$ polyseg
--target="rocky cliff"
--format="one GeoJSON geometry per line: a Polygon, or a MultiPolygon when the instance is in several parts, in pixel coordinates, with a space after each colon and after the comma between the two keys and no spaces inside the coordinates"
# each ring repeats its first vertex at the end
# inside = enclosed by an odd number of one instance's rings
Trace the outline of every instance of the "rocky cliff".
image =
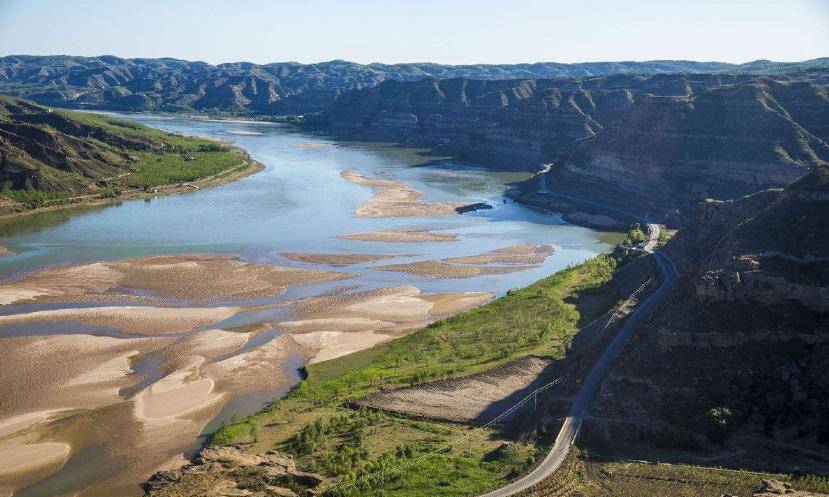
{"type": "Polygon", "coordinates": [[[203,448],[193,462],[175,470],[158,471],[143,486],[147,496],[158,497],[296,497],[317,495],[316,489],[322,481],[321,476],[297,470],[293,458],[289,455],[271,451],[261,455],[247,454],[237,446],[203,448]]]}
{"type": "Polygon", "coordinates": [[[728,443],[729,436],[768,437],[779,443],[794,443],[801,449],[826,452],[829,442],[829,246],[829,168],[823,164],[785,190],[771,191],[728,202],[708,202],[700,206],[695,221],[667,244],[666,251],[682,268],[683,277],[641,325],[614,365],[593,409],[601,418],[636,419],[638,424],[588,430],[588,437],[618,441],[641,438],[663,444],[667,435],[694,447],[712,442],[728,443]]]}
{"type": "Polygon", "coordinates": [[[0,93],[29,98],[42,104],[69,107],[103,108],[114,110],[229,113],[236,114],[303,114],[324,109],[343,91],[373,86],[385,80],[412,81],[430,77],[443,79],[461,77],[473,79],[558,78],[599,76],[624,73],[647,74],[727,72],[774,73],[800,71],[829,66],[829,59],[818,59],[796,63],[780,63],[761,61],[740,65],[712,62],[677,61],[613,62],[566,64],[551,63],[453,66],[428,63],[388,64],[360,64],[339,60],[310,64],[291,62],[264,64],[241,62],[215,65],[167,58],[157,59],[125,59],[112,56],[88,57],[64,56],[17,56],[0,57],[0,93]]]}
{"type": "Polygon", "coordinates": [[[387,139],[433,146],[463,158],[514,168],[532,168],[541,163],[561,159],[577,142],[596,136],[628,114],[644,96],[652,94],[686,96],[695,90],[752,80],[748,75],[676,75],[644,76],[618,75],[598,78],[509,80],[503,81],[470,80],[465,78],[441,79],[431,78],[413,82],[386,81],[374,87],[344,93],[324,112],[309,119],[307,125],[321,128],[343,136],[373,139],[387,139]]]}

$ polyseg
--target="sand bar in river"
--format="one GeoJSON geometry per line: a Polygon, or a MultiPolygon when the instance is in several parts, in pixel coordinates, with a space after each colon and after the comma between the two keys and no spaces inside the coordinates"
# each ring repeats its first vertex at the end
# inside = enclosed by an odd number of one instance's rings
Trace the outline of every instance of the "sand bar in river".
{"type": "Polygon", "coordinates": [[[299,262],[337,266],[344,266],[372,262],[394,258],[394,255],[372,254],[326,254],[310,253],[288,252],[282,252],[280,255],[291,260],[299,262]]]}
{"type": "Polygon", "coordinates": [[[340,235],[336,238],[365,241],[376,242],[407,243],[451,242],[459,241],[457,235],[424,230],[384,230],[386,231],[365,232],[340,235]]]}
{"type": "Polygon", "coordinates": [[[274,297],[283,294],[286,286],[344,279],[355,276],[349,273],[306,269],[298,269],[265,264],[252,264],[228,254],[184,254],[180,255],[143,257],[135,259],[44,269],[0,285],[0,305],[41,298],[52,300],[86,300],[92,295],[105,293],[109,296],[133,294],[136,289],[157,296],[198,302],[214,299],[226,301],[241,301],[274,297]]]}
{"type": "Polygon", "coordinates": [[[375,191],[374,195],[357,208],[356,213],[357,217],[416,217],[456,215],[457,209],[467,204],[455,202],[433,203],[420,202],[423,192],[411,188],[407,183],[395,180],[368,178],[353,170],[346,170],[340,174],[346,180],[356,184],[373,188],[375,191]]]}

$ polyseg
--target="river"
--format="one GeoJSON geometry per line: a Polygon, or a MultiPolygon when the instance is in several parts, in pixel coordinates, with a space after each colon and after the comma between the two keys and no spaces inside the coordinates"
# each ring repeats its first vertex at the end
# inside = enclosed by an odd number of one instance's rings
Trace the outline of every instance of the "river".
{"type": "MultiPolygon", "coordinates": [[[[479,254],[518,244],[550,244],[555,252],[530,270],[460,279],[436,279],[374,269],[376,262],[359,263],[346,268],[360,276],[347,283],[361,290],[410,284],[425,292],[489,292],[497,296],[612,248],[620,236],[566,224],[559,215],[537,211],[505,199],[503,194],[508,183],[525,179],[529,174],[500,172],[463,164],[419,150],[386,144],[339,142],[280,124],[199,120],[142,115],[123,116],[166,131],[222,139],[247,150],[266,169],[239,181],[214,188],[145,200],[132,200],[102,207],[75,209],[27,216],[0,224],[2,243],[17,255],[0,260],[0,278],[7,281],[43,267],[125,259],[157,254],[230,253],[252,263],[270,263],[292,267],[324,267],[281,257],[284,252],[393,255],[408,263],[479,254]],[[424,194],[424,202],[487,202],[494,208],[458,215],[434,217],[372,218],[355,216],[355,210],[373,194],[372,189],[345,180],[340,173],[352,169],[367,177],[387,177],[404,182],[424,194]],[[382,243],[336,238],[346,233],[403,230],[426,230],[456,235],[459,241],[451,243],[382,243]]],[[[107,471],[125,471],[105,441],[85,442],[85,450],[73,450],[66,465],[19,493],[26,496],[55,495],[85,488],[106,477],[107,471]]],[[[81,333],[122,338],[112,330],[63,322],[44,325],[40,322],[0,327],[0,345],[10,337],[81,333]]],[[[234,414],[246,415],[287,391],[282,389],[238,396],[229,402],[200,431],[203,435],[234,414]]],[[[343,282],[329,282],[293,286],[271,304],[329,292],[343,282]]],[[[268,312],[235,315],[227,321],[236,325],[272,319],[268,312]]],[[[133,366],[132,375],[148,375],[154,365],[151,353],[133,366]]],[[[37,306],[20,305],[0,307],[0,314],[38,310],[37,306]]],[[[283,365],[294,380],[301,361],[294,356],[283,365]]],[[[198,438],[177,449],[186,453],[198,447],[198,438]]],[[[132,396],[138,387],[120,392],[132,396]]],[[[263,344],[262,337],[249,343],[263,344]]]]}

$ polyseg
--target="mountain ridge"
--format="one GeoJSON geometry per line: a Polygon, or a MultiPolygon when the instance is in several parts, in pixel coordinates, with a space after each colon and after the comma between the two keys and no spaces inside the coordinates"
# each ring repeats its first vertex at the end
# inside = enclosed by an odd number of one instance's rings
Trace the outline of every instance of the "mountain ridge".
{"type": "Polygon", "coordinates": [[[758,74],[781,72],[799,72],[815,68],[829,68],[829,58],[819,58],[801,62],[781,63],[760,60],[742,64],[677,60],[564,63],[546,62],[511,64],[445,65],[432,63],[364,64],[338,60],[307,64],[288,62],[257,64],[249,62],[232,62],[217,64],[171,58],[124,58],[108,55],[89,57],[63,55],[52,56],[8,55],[0,58],[0,92],[30,99],[45,105],[135,111],[197,112],[254,115],[302,114],[322,110],[344,91],[374,86],[385,80],[411,81],[429,77],[444,79],[458,77],[483,80],[591,77],[615,74],[652,74],[748,72],[758,74]]]}

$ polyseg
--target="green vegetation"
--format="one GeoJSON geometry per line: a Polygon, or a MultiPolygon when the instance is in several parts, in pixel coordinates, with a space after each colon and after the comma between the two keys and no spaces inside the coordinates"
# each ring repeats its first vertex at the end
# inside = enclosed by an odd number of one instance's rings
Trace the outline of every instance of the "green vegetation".
{"type": "Polygon", "coordinates": [[[708,437],[715,441],[722,441],[733,431],[734,417],[732,411],[727,407],[720,406],[711,408],[707,411],[708,429],[708,437]]]}
{"type": "Polygon", "coordinates": [[[24,204],[30,208],[36,208],[41,207],[50,202],[64,200],[70,197],[67,192],[20,189],[14,190],[15,189],[4,188],[0,193],[3,196],[24,204]]]}
{"type": "Polygon", "coordinates": [[[624,244],[630,246],[634,246],[641,243],[645,243],[649,238],[647,234],[643,231],[639,223],[635,223],[629,228],[624,244]]]}
{"type": "Polygon", "coordinates": [[[223,423],[216,433],[212,437],[210,442],[214,445],[228,445],[232,443],[255,441],[259,427],[251,418],[246,418],[240,421],[234,417],[229,424],[223,423]]]}
{"type": "Polygon", "coordinates": [[[223,147],[219,150],[211,150],[203,144],[194,149],[190,149],[177,153],[160,154],[144,152],[138,154],[138,160],[133,167],[134,171],[124,178],[124,182],[130,186],[142,188],[149,188],[163,185],[194,181],[211,176],[239,165],[240,161],[239,155],[232,153],[228,147],[223,147]]]}
{"type": "Polygon", "coordinates": [[[617,264],[611,257],[601,256],[543,279],[526,288],[515,290],[484,306],[435,323],[408,336],[354,354],[308,366],[308,378],[290,394],[258,414],[219,429],[212,439],[213,444],[251,442],[250,424],[261,427],[251,450],[279,449],[294,454],[301,469],[321,472],[331,483],[345,482],[331,487],[329,495],[411,496],[416,495],[467,495],[493,488],[524,472],[532,462],[538,448],[523,442],[502,446],[504,439],[494,430],[471,429],[457,424],[424,421],[346,408],[349,403],[384,388],[407,386],[439,379],[457,377],[488,369],[510,360],[531,354],[562,358],[574,334],[582,326],[610,309],[622,297],[606,286],[617,264]],[[417,471],[392,472],[388,469],[402,464],[417,465],[417,471]],[[451,445],[468,437],[467,442],[451,445]]]}
{"type": "Polygon", "coordinates": [[[664,228],[660,230],[658,237],[658,241],[662,246],[666,243],[676,234],[676,230],[671,230],[664,228]]]}

